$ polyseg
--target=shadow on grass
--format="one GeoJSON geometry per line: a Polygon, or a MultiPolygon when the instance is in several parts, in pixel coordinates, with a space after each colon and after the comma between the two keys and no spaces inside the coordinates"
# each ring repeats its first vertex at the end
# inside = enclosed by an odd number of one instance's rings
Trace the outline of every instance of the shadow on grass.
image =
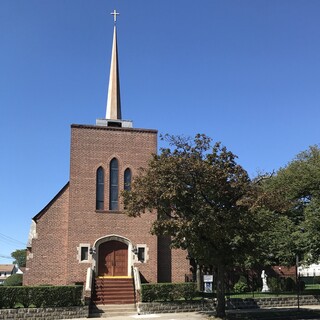
{"type": "MultiPolygon", "coordinates": [[[[320,319],[320,310],[316,310],[306,309],[301,308],[300,310],[296,309],[273,309],[254,311],[249,311],[239,310],[237,313],[237,310],[227,314],[226,320],[272,320],[281,319],[285,320],[312,319],[320,319]]],[[[219,318],[212,316],[208,319],[213,319],[217,320],[221,318],[219,318]]]]}

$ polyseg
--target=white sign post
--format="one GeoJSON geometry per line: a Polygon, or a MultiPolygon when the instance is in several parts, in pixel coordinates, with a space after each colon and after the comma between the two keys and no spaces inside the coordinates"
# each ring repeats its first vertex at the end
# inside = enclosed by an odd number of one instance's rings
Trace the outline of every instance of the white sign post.
{"type": "Polygon", "coordinates": [[[213,275],[205,275],[203,276],[204,286],[204,292],[207,293],[212,293],[213,291],[212,285],[213,283],[213,275]]]}

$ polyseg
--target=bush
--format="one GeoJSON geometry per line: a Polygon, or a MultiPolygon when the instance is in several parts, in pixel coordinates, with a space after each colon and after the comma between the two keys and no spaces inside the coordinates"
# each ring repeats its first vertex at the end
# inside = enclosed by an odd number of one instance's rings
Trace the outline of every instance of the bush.
{"type": "Polygon", "coordinates": [[[299,288],[300,292],[304,291],[305,289],[305,282],[301,280],[299,282],[299,288]]]}
{"type": "Polygon", "coordinates": [[[141,293],[141,298],[143,302],[162,301],[170,301],[179,300],[183,298],[186,300],[192,300],[196,294],[196,287],[194,283],[181,283],[177,284],[169,283],[160,283],[158,284],[142,284],[141,293]]]}
{"type": "Polygon", "coordinates": [[[0,308],[12,308],[17,305],[27,307],[31,306],[38,307],[60,307],[77,306],[82,305],[82,286],[53,286],[47,287],[41,286],[33,287],[21,286],[23,287],[5,286],[0,286],[0,308]]]}
{"type": "Polygon", "coordinates": [[[296,285],[295,281],[292,278],[288,277],[290,278],[285,278],[284,281],[284,290],[287,291],[292,292],[296,290],[296,285]]]}
{"type": "Polygon", "coordinates": [[[278,292],[283,291],[281,280],[280,278],[273,277],[269,277],[271,278],[268,278],[268,286],[271,292],[280,293],[278,292]]]}
{"type": "Polygon", "coordinates": [[[14,274],[10,276],[4,281],[3,285],[6,286],[22,286],[22,279],[23,275],[21,274],[14,274]]]}
{"type": "Polygon", "coordinates": [[[233,291],[236,293],[242,293],[247,292],[249,288],[248,289],[247,281],[245,277],[241,276],[237,283],[236,282],[233,288],[233,291]]]}

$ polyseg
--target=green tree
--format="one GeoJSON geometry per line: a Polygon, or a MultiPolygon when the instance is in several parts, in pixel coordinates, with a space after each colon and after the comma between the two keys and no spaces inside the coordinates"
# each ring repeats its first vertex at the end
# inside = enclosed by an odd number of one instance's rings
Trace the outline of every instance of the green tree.
{"type": "Polygon", "coordinates": [[[236,163],[236,156],[218,143],[213,144],[209,137],[199,134],[192,140],[177,136],[164,136],[169,143],[169,148],[162,148],[159,155],[154,155],[147,168],[143,170],[133,181],[131,191],[123,193],[126,212],[131,216],[139,216],[143,213],[157,210],[158,218],[154,223],[151,232],[157,235],[167,235],[171,237],[173,247],[186,249],[189,255],[195,259],[201,264],[214,266],[216,271],[217,287],[217,315],[221,317],[225,316],[225,295],[224,278],[226,270],[239,263],[243,263],[246,257],[255,252],[257,236],[263,225],[260,221],[255,211],[249,210],[251,199],[251,182],[246,171],[236,163]]]}
{"type": "Polygon", "coordinates": [[[13,263],[18,265],[20,267],[25,267],[26,265],[26,256],[27,254],[26,249],[18,249],[11,253],[11,257],[15,259],[13,262],[13,263]]]}
{"type": "Polygon", "coordinates": [[[308,262],[318,261],[320,257],[320,150],[318,146],[311,146],[309,149],[299,154],[283,168],[279,169],[277,173],[271,176],[267,179],[263,179],[260,185],[258,205],[268,211],[273,215],[273,228],[271,228],[263,235],[267,241],[265,252],[272,252],[274,256],[274,260],[278,263],[290,265],[294,264],[296,255],[308,262]]]}

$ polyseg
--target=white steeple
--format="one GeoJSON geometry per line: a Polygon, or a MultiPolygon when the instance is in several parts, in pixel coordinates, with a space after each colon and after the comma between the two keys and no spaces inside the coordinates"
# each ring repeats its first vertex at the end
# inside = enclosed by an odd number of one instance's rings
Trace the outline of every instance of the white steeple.
{"type": "Polygon", "coordinates": [[[96,124],[101,126],[124,127],[132,127],[132,121],[126,120],[122,120],[121,109],[120,88],[119,71],[118,60],[117,37],[116,24],[117,16],[119,13],[115,10],[111,13],[114,17],[114,23],[113,40],[111,57],[110,72],[109,79],[108,94],[106,108],[106,119],[97,119],[96,124]]]}
{"type": "Polygon", "coordinates": [[[120,89],[119,72],[118,61],[117,42],[116,25],[114,25],[113,41],[111,59],[110,72],[109,81],[108,94],[106,110],[106,119],[115,120],[121,120],[121,110],[120,89]]]}

